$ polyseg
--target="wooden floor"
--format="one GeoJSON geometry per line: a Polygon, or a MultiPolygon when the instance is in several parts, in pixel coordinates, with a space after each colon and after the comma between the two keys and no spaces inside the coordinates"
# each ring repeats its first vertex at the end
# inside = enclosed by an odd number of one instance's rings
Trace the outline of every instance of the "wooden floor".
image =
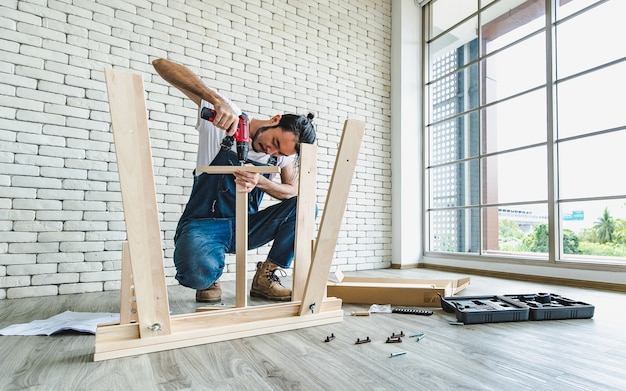
{"type": "MultiPolygon", "coordinates": [[[[370,306],[344,304],[345,320],[340,323],[93,363],[94,336],[74,333],[45,337],[0,336],[0,390],[350,390],[585,390],[626,390],[626,317],[623,310],[626,294],[512,281],[473,275],[471,284],[461,295],[487,295],[550,292],[595,305],[595,316],[591,319],[514,322],[456,326],[448,324],[455,316],[435,307],[433,316],[377,314],[368,317],[350,316],[350,311],[365,310],[370,306]],[[386,337],[402,331],[406,334],[422,332],[427,336],[420,343],[406,337],[401,344],[385,344],[386,337]],[[370,337],[371,343],[355,345],[356,339],[370,337]],[[391,352],[406,351],[405,355],[389,357],[391,352]],[[323,341],[332,333],[336,338],[329,343],[323,341]]],[[[82,312],[119,312],[119,291],[87,294],[0,301],[0,327],[47,318],[67,310],[82,312]]],[[[463,275],[425,269],[383,270],[345,274],[350,275],[419,278],[455,278],[463,275]]],[[[171,313],[194,312],[196,305],[193,291],[179,286],[169,287],[171,313]]],[[[234,283],[223,282],[225,304],[233,304],[234,283]]],[[[250,300],[252,306],[260,301],[250,300]]]]}

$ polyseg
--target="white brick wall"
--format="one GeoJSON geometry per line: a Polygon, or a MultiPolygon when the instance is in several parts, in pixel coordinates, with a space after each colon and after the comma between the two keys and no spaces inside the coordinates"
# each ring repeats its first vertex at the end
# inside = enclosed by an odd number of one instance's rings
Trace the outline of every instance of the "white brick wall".
{"type": "MultiPolygon", "coordinates": [[[[372,269],[391,265],[390,116],[391,0],[324,0],[318,1],[226,0],[214,3],[195,0],[144,0],[76,1],[4,0],[0,4],[0,236],[0,299],[119,289],[121,248],[125,230],[103,72],[104,67],[125,68],[144,75],[167,279],[175,284],[172,258],[174,230],[190,191],[197,142],[194,104],[160,78],[150,65],[153,59],[163,57],[185,64],[211,86],[228,95],[248,113],[264,118],[280,112],[316,113],[319,153],[318,199],[321,213],[344,119],[365,119],[367,127],[334,261],[345,270],[372,269]]],[[[267,246],[249,255],[251,264],[267,255],[267,246]]],[[[234,257],[229,257],[225,279],[234,279],[234,257]]]]}

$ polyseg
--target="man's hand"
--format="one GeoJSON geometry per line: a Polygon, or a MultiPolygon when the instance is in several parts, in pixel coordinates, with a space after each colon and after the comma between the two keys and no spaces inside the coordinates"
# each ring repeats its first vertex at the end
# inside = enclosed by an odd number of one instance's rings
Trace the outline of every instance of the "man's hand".
{"type": "Polygon", "coordinates": [[[238,123],[239,118],[233,110],[227,103],[221,100],[214,103],[215,117],[212,123],[217,127],[225,130],[228,136],[232,136],[236,133],[237,129],[238,123]]]}
{"type": "Polygon", "coordinates": [[[260,174],[258,173],[244,171],[240,170],[241,171],[236,171],[232,174],[235,176],[235,182],[243,187],[238,191],[240,192],[249,193],[257,186],[259,179],[260,174]]]}

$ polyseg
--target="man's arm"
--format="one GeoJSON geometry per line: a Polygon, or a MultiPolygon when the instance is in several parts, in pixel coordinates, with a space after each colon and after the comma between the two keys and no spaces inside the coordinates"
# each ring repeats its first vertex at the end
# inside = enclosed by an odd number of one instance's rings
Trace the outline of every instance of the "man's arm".
{"type": "Polygon", "coordinates": [[[273,197],[280,200],[285,200],[297,195],[298,189],[298,180],[295,161],[293,161],[282,168],[280,173],[281,183],[274,182],[257,173],[238,171],[234,173],[236,180],[243,184],[244,181],[246,185],[246,191],[249,192],[255,187],[256,187],[273,197]]]}
{"type": "Polygon", "coordinates": [[[231,135],[237,131],[238,117],[227,102],[218,94],[214,91],[206,86],[197,76],[184,66],[165,59],[156,59],[152,63],[156,71],[162,78],[175,87],[192,100],[196,105],[200,106],[202,99],[213,104],[216,114],[213,124],[222,129],[228,129],[228,134],[231,135]]]}

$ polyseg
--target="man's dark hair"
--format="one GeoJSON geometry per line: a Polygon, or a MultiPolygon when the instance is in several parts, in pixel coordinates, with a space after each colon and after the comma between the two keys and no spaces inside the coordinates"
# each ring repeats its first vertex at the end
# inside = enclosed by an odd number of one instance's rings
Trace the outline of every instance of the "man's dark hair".
{"type": "Polygon", "coordinates": [[[275,127],[279,127],[283,129],[283,131],[288,131],[294,133],[298,139],[298,141],[295,146],[298,156],[300,152],[300,143],[314,144],[316,137],[316,132],[313,123],[314,114],[310,113],[306,116],[293,114],[283,114],[279,122],[275,127]]]}
{"type": "Polygon", "coordinates": [[[309,113],[306,117],[302,115],[288,114],[282,115],[278,126],[284,130],[293,132],[298,138],[298,142],[296,145],[296,150],[299,155],[299,145],[302,143],[313,144],[316,138],[316,133],[312,121],[313,123],[314,113],[309,113]]]}
{"type": "MultiPolygon", "coordinates": [[[[314,144],[316,137],[316,132],[312,122],[315,114],[310,113],[306,116],[293,114],[283,114],[278,124],[274,126],[259,128],[256,133],[255,138],[263,132],[271,128],[281,127],[283,131],[294,133],[298,140],[295,146],[296,151],[295,166],[298,167],[300,163],[300,143],[314,144]]],[[[298,169],[293,170],[294,178],[298,176],[298,169]]]]}

